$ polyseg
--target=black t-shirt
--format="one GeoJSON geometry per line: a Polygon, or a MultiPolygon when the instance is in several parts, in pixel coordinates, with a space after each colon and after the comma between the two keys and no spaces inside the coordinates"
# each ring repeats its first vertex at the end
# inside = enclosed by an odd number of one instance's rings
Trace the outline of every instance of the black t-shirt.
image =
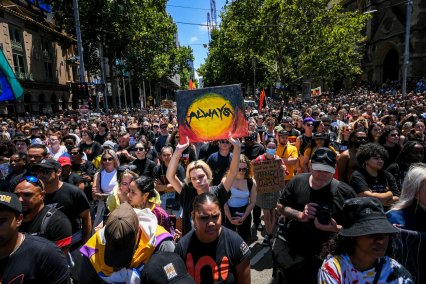
{"type": "Polygon", "coordinates": [[[57,283],[64,283],[69,277],[69,270],[65,255],[55,244],[41,237],[33,236],[27,234],[21,246],[10,256],[0,260],[0,267],[1,283],[13,284],[17,283],[21,284],[28,283],[34,284],[57,283]]]}
{"type": "Polygon", "coordinates": [[[24,172],[18,174],[13,172],[8,174],[4,180],[0,181],[0,186],[1,190],[10,192],[14,192],[16,186],[21,178],[27,175],[29,175],[28,174],[27,170],[22,171],[24,172]]]}
{"type": "Polygon", "coordinates": [[[399,196],[400,193],[394,177],[388,172],[383,170],[379,171],[377,177],[374,177],[368,174],[368,173],[363,167],[361,169],[354,171],[351,177],[350,181],[350,185],[352,186],[356,193],[360,193],[371,190],[373,192],[380,193],[384,193],[390,190],[394,195],[399,196]]]}
{"type": "MultiPolygon", "coordinates": [[[[310,173],[295,175],[290,181],[282,192],[279,201],[280,204],[294,209],[299,211],[303,211],[306,204],[313,202],[323,206],[327,206],[332,218],[340,225],[343,223],[342,217],[344,201],[348,199],[356,197],[356,194],[350,186],[343,182],[339,182],[333,195],[331,187],[331,183],[323,188],[318,190],[312,189],[309,184],[310,173]]],[[[314,255],[319,253],[323,245],[332,235],[332,233],[318,230],[315,226],[312,220],[308,222],[299,222],[296,220],[287,219],[285,225],[286,229],[282,233],[284,237],[289,243],[293,251],[306,255],[314,255]]]]}
{"type": "Polygon", "coordinates": [[[101,154],[103,150],[101,144],[95,141],[94,141],[89,145],[84,142],[80,143],[80,147],[85,154],[86,154],[88,162],[89,161],[91,161],[101,154]]]}
{"type": "Polygon", "coordinates": [[[255,142],[254,143],[252,146],[249,146],[245,143],[243,143],[241,149],[241,153],[247,156],[249,160],[253,160],[257,158],[259,156],[265,153],[265,149],[263,145],[259,143],[255,142]]]}
{"type": "Polygon", "coordinates": [[[210,155],[206,162],[212,170],[213,176],[212,185],[219,185],[222,179],[229,167],[232,159],[232,153],[230,153],[226,156],[222,156],[219,152],[217,152],[210,155]]]}
{"type": "Polygon", "coordinates": [[[93,177],[93,176],[96,171],[96,170],[91,162],[87,161],[86,161],[81,164],[77,164],[73,163],[72,164],[71,168],[72,172],[80,176],[88,175],[93,177]]]}
{"type": "Polygon", "coordinates": [[[251,253],[249,247],[237,233],[223,226],[222,231],[216,241],[209,243],[202,243],[197,237],[195,231],[191,231],[180,240],[176,246],[175,253],[179,254],[186,264],[187,270],[196,274],[191,276],[199,283],[207,284],[212,283],[219,284],[236,283],[235,274],[235,267],[246,259],[250,257],[251,253]],[[215,282],[214,277],[218,278],[215,282]]]}
{"type": "MultiPolygon", "coordinates": [[[[178,199],[183,209],[182,220],[183,218],[183,236],[187,233],[192,229],[191,220],[191,214],[193,207],[192,207],[194,199],[198,195],[195,188],[191,184],[189,185],[185,183],[180,194],[178,194],[178,199]]],[[[230,195],[229,194],[222,183],[217,186],[210,186],[209,192],[217,196],[221,205],[222,205],[221,211],[223,212],[223,206],[228,200],[230,195]]],[[[223,213],[221,216],[225,216],[223,213]]]]}
{"type": "Polygon", "coordinates": [[[104,132],[106,133],[104,135],[100,135],[98,132],[94,137],[94,141],[95,141],[101,144],[101,145],[105,142],[105,138],[108,136],[108,132],[104,132]]]}
{"type": "Polygon", "coordinates": [[[154,176],[153,171],[156,165],[154,162],[147,158],[143,159],[144,160],[137,159],[131,162],[130,165],[134,165],[138,168],[134,171],[140,175],[147,176],[151,178],[155,177],[154,176]]]}
{"type": "Polygon", "coordinates": [[[395,162],[398,156],[401,151],[401,146],[398,144],[395,145],[391,147],[389,147],[385,145],[381,145],[387,150],[388,154],[388,158],[384,161],[384,164],[383,169],[386,169],[391,164],[395,162]]]}
{"type": "Polygon", "coordinates": [[[210,155],[218,151],[219,151],[219,146],[216,142],[216,144],[214,144],[211,142],[204,144],[200,147],[199,158],[200,160],[207,161],[210,155]]]}
{"type": "MultiPolygon", "coordinates": [[[[160,163],[162,164],[155,166],[155,167],[153,171],[154,179],[157,179],[161,181],[163,185],[165,185],[169,184],[169,182],[166,177],[167,168],[163,162],[160,163]]],[[[176,175],[181,182],[184,182],[185,176],[185,171],[183,167],[179,164],[176,171],[176,175]]]]}
{"type": "Polygon", "coordinates": [[[62,180],[70,184],[77,186],[79,186],[83,181],[82,177],[78,175],[75,173],[71,172],[69,176],[64,180],[62,180]]]}
{"type": "Polygon", "coordinates": [[[79,189],[75,186],[64,182],[62,186],[59,189],[59,190],[53,193],[46,193],[44,200],[45,204],[53,206],[60,210],[67,216],[71,223],[72,227],[72,232],[74,233],[78,231],[80,227],[80,214],[84,211],[89,209],[90,207],[89,203],[84,193],[79,189]]]}
{"type": "Polygon", "coordinates": [[[40,236],[45,238],[56,243],[60,247],[64,249],[69,247],[71,243],[72,229],[71,224],[69,220],[64,213],[58,210],[50,217],[45,230],[44,235],[41,234],[42,221],[46,215],[50,208],[51,207],[45,206],[36,216],[34,219],[28,222],[22,222],[21,226],[19,227],[19,231],[34,235],[40,236]]]}

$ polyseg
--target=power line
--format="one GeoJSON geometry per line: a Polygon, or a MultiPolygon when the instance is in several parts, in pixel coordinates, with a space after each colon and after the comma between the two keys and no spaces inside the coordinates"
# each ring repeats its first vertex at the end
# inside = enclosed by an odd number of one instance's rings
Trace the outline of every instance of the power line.
{"type": "MultiPolygon", "coordinates": [[[[232,25],[235,27],[281,27],[284,25],[282,24],[279,24],[275,25],[232,25]]],[[[185,22],[174,22],[177,24],[191,25],[198,26],[209,26],[208,24],[193,23],[185,22]]],[[[219,25],[211,25],[211,26],[215,26],[219,27],[221,25],[217,24],[219,25]]]]}
{"type": "Polygon", "coordinates": [[[171,5],[165,5],[169,7],[182,8],[187,9],[200,10],[204,10],[208,11],[210,10],[205,8],[191,7],[187,6],[171,5]]]}

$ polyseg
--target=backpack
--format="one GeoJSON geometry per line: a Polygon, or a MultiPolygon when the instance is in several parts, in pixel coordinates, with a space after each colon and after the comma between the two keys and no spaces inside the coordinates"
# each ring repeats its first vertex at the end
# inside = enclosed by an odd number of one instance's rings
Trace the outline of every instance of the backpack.
{"type": "Polygon", "coordinates": [[[50,220],[51,220],[51,218],[58,210],[57,208],[52,206],[49,209],[46,213],[42,220],[42,222],[40,228],[40,232],[36,234],[43,237],[46,233],[46,230],[50,220]]]}

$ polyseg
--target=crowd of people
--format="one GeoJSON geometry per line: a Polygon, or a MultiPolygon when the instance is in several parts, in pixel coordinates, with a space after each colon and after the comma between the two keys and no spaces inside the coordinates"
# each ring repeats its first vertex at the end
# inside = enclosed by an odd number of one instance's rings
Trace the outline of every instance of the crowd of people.
{"type": "Polygon", "coordinates": [[[0,283],[69,283],[70,279],[75,283],[251,283],[249,243],[255,240],[252,228],[261,232],[263,237],[258,243],[272,249],[274,282],[280,283],[425,283],[426,277],[418,266],[406,264],[400,256],[402,250],[406,260],[414,249],[394,241],[398,236],[414,232],[420,236],[425,233],[426,201],[425,127],[426,115],[425,92],[413,92],[404,97],[398,93],[375,94],[364,87],[335,95],[325,94],[311,99],[309,103],[294,98],[284,102],[271,100],[262,110],[246,107],[245,112],[248,122],[247,137],[234,137],[232,130],[224,140],[193,143],[179,133],[175,110],[148,109],[125,113],[80,115],[71,113],[51,116],[1,118],[0,152],[0,283]],[[278,159],[284,178],[283,187],[274,192],[263,192],[256,180],[255,164],[278,159]]]}

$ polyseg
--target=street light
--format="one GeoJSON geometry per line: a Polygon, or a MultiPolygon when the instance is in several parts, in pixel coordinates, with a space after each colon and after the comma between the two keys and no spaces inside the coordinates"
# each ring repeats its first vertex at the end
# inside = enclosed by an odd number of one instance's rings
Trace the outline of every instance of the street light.
{"type": "Polygon", "coordinates": [[[412,7],[413,1],[409,0],[407,2],[407,11],[405,37],[405,48],[404,52],[403,71],[403,78],[402,95],[404,99],[406,99],[407,85],[408,70],[409,58],[409,51],[410,31],[411,19],[412,7]]]}

